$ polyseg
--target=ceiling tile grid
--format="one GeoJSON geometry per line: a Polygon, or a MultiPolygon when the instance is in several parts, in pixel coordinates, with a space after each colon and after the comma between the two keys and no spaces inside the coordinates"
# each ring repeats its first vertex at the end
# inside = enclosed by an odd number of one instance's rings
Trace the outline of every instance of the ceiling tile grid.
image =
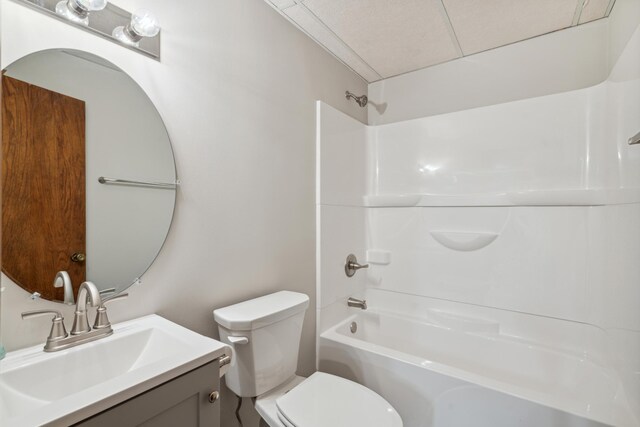
{"type": "Polygon", "coordinates": [[[303,4],[376,71],[384,78],[403,73],[408,69],[416,69],[453,59],[459,56],[449,32],[446,17],[442,16],[439,0],[346,0],[342,1],[330,0],[305,0],[303,4]]]}
{"type": "Polygon", "coordinates": [[[578,0],[481,0],[443,0],[444,4],[464,54],[469,55],[512,43],[571,26],[576,9],[578,0]]]}
{"type": "Polygon", "coordinates": [[[609,0],[586,0],[582,9],[581,12],[578,23],[581,24],[593,21],[599,19],[603,18],[607,14],[610,3],[613,3],[609,0]]]}
{"type": "Polygon", "coordinates": [[[615,0],[358,0],[265,0],[299,28],[370,83],[382,79],[413,71],[455,59],[606,17],[610,12],[615,0]]]}
{"type": "Polygon", "coordinates": [[[383,78],[351,49],[346,45],[315,17],[307,12],[303,6],[295,5],[284,10],[284,14],[288,18],[312,38],[325,48],[367,81],[376,81],[383,78]]]}

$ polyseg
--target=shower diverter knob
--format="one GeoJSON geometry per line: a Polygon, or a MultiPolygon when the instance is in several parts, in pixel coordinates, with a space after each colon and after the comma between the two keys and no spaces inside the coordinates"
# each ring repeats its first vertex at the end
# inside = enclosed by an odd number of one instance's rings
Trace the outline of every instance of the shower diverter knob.
{"type": "Polygon", "coordinates": [[[355,274],[357,270],[361,269],[365,269],[369,267],[368,263],[363,265],[359,264],[355,255],[353,254],[349,254],[346,260],[345,265],[345,273],[347,277],[351,277],[355,274]]]}

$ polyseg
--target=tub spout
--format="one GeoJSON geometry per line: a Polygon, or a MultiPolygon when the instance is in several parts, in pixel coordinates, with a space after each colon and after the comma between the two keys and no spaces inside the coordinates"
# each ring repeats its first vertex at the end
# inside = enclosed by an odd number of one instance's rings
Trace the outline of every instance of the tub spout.
{"type": "Polygon", "coordinates": [[[367,310],[367,305],[366,300],[360,300],[355,298],[349,297],[347,301],[348,306],[351,307],[359,308],[363,310],[367,310]]]}

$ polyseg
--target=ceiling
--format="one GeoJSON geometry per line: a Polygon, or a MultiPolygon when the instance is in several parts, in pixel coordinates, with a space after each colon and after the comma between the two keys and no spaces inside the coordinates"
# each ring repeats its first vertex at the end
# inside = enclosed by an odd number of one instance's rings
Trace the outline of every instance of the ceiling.
{"type": "Polygon", "coordinates": [[[615,0],[265,0],[298,27],[366,80],[372,82],[416,70],[551,32],[596,20],[608,16],[615,0]]]}

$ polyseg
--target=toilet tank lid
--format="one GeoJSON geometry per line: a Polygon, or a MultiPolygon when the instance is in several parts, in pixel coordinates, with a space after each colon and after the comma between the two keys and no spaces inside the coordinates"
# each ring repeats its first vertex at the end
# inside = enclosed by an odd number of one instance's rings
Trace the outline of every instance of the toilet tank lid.
{"type": "Polygon", "coordinates": [[[309,298],[306,294],[288,291],[281,291],[274,293],[215,310],[213,311],[214,319],[220,326],[233,331],[244,331],[257,329],[282,320],[305,310],[309,304],[309,298]]]}

